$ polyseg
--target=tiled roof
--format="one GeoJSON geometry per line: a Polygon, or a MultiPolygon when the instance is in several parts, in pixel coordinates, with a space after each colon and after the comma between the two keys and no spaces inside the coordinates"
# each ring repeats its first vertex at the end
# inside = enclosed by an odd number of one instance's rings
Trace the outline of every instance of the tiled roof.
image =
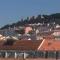
{"type": "Polygon", "coordinates": [[[51,40],[45,39],[47,40],[44,40],[43,44],[41,46],[38,50],[41,51],[39,50],[48,51],[60,51],[60,40],[53,40],[49,39],[51,40]]]}
{"type": "Polygon", "coordinates": [[[45,36],[42,38],[49,40],[51,39],[52,40],[56,38],[52,35],[47,35],[49,36],[45,36]]]}
{"type": "Polygon", "coordinates": [[[0,50],[22,50],[20,51],[27,50],[37,50],[38,46],[41,44],[42,40],[34,40],[36,41],[32,40],[19,40],[13,43],[15,44],[12,45],[4,45],[4,42],[2,41],[0,41],[0,50]]]}

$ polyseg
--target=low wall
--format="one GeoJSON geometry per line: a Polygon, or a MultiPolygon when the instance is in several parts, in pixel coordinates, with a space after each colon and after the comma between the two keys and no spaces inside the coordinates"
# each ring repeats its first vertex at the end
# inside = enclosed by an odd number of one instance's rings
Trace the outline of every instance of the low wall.
{"type": "Polygon", "coordinates": [[[0,58],[0,60],[25,60],[22,58],[15,58],[17,59],[13,58],[0,58]]]}
{"type": "Polygon", "coordinates": [[[30,58],[25,60],[60,60],[60,59],[56,59],[48,58],[47,59],[41,58],[30,58]]]}
{"type": "Polygon", "coordinates": [[[49,58],[51,59],[47,58],[48,59],[40,58],[27,58],[29,59],[18,58],[14,59],[16,58],[0,58],[0,60],[60,60],[60,59],[55,59],[49,58]]]}

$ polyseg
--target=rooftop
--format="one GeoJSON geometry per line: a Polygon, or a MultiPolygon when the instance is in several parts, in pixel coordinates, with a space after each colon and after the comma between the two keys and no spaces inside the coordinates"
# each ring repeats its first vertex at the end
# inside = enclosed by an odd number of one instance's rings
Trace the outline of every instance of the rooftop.
{"type": "Polygon", "coordinates": [[[9,45],[8,43],[8,45],[4,45],[5,41],[0,41],[0,50],[19,50],[23,51],[32,50],[37,50],[38,46],[41,44],[42,40],[34,40],[36,41],[30,40],[18,40],[14,42],[13,45],[9,45]]]}
{"type": "Polygon", "coordinates": [[[37,50],[49,51],[60,51],[60,40],[56,40],[52,39],[54,40],[48,39],[50,40],[46,39],[43,41],[43,43],[39,49],[37,50]]]}

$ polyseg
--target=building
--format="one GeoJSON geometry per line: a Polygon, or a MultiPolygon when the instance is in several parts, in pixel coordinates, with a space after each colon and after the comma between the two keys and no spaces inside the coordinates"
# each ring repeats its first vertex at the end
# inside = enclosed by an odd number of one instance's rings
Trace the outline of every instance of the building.
{"type": "Polygon", "coordinates": [[[20,58],[21,57],[25,58],[26,55],[29,55],[29,57],[33,57],[35,52],[36,50],[37,52],[37,49],[41,43],[43,41],[39,40],[37,41],[36,39],[35,41],[29,40],[22,40],[14,41],[12,44],[12,40],[8,41],[10,40],[6,41],[0,41],[0,59],[1,57],[4,58],[13,58],[11,57],[16,58],[20,58]],[[25,54],[25,55],[24,56],[24,54],[25,54]]]}
{"type": "Polygon", "coordinates": [[[54,36],[51,37],[51,36],[47,37],[42,40],[10,40],[2,41],[4,40],[0,41],[0,59],[1,57],[4,58],[20,58],[21,57],[25,59],[26,58],[39,58],[50,59],[51,58],[56,59],[60,59],[60,40],[56,40],[52,37],[54,36]]]}
{"type": "Polygon", "coordinates": [[[42,58],[44,56],[46,58],[53,58],[60,59],[60,40],[50,39],[44,39],[41,46],[37,49],[40,51],[42,51],[42,58]]]}

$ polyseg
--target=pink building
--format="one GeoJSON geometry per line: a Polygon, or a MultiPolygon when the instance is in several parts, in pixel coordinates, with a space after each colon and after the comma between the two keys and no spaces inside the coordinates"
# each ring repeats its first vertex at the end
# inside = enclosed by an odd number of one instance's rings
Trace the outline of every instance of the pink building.
{"type": "Polygon", "coordinates": [[[32,27],[26,27],[25,30],[25,34],[30,33],[28,32],[32,31],[32,27]]]}

